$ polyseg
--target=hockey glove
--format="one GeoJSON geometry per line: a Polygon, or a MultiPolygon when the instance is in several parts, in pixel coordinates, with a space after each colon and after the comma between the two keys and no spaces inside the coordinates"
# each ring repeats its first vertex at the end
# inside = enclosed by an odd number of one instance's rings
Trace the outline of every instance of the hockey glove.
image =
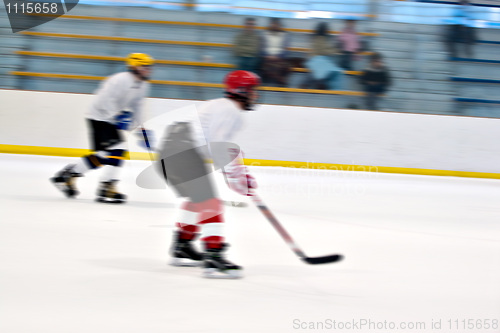
{"type": "Polygon", "coordinates": [[[242,164],[241,152],[231,163],[224,167],[223,172],[227,183],[230,189],[242,195],[249,196],[253,196],[253,190],[258,187],[257,183],[254,177],[248,173],[248,169],[242,164]]]}
{"type": "Polygon", "coordinates": [[[154,145],[155,140],[154,133],[153,131],[142,128],[135,133],[138,137],[138,145],[143,148],[149,150],[151,150],[154,145]]]}
{"type": "Polygon", "coordinates": [[[132,120],[132,112],[128,111],[122,111],[122,112],[115,116],[115,124],[119,130],[128,130],[129,127],[132,120]]]}

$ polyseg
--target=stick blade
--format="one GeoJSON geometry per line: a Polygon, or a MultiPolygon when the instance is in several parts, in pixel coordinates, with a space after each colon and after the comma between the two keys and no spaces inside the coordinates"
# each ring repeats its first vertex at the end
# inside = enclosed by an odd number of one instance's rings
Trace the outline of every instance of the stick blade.
{"type": "Polygon", "coordinates": [[[225,201],[224,199],[223,204],[225,205],[234,207],[238,207],[243,208],[248,207],[248,204],[244,202],[234,201],[225,201]]]}
{"type": "Polygon", "coordinates": [[[306,257],[302,258],[306,263],[311,264],[322,264],[338,262],[342,260],[343,260],[344,256],[339,254],[334,254],[336,255],[331,255],[319,257],[306,257]]]}

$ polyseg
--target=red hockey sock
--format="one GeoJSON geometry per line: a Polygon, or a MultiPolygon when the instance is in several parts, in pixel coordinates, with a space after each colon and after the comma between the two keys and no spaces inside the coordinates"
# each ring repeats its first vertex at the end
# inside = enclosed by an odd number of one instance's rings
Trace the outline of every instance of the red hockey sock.
{"type": "Polygon", "coordinates": [[[204,243],[206,248],[220,248],[224,242],[224,238],[222,234],[224,221],[223,216],[223,207],[219,199],[214,198],[198,204],[197,203],[200,213],[198,225],[201,227],[202,238],[201,239],[204,243]]]}
{"type": "Polygon", "coordinates": [[[199,232],[199,228],[196,224],[198,221],[199,213],[195,204],[191,202],[186,202],[182,204],[181,209],[180,217],[178,219],[177,226],[179,230],[179,238],[186,240],[193,240],[199,232]]]}
{"type": "Polygon", "coordinates": [[[202,238],[202,240],[204,243],[205,250],[206,249],[219,249],[222,247],[224,240],[225,239],[221,236],[210,236],[202,238]]]}

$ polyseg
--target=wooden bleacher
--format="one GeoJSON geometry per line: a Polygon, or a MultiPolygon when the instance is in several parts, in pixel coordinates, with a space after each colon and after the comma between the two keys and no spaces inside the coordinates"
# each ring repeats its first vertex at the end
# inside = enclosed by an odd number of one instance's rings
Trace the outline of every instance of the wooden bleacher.
{"type": "MultiPolygon", "coordinates": [[[[154,39],[134,38],[126,37],[104,36],[89,35],[58,33],[37,32],[31,31],[25,31],[18,33],[20,34],[30,36],[45,37],[62,38],[85,39],[95,40],[114,41],[129,42],[144,43],[159,44],[178,45],[193,46],[225,48],[231,48],[233,44],[223,43],[202,42],[186,41],[166,40],[154,39]]],[[[309,48],[291,47],[287,50],[298,52],[308,52],[309,48]]],[[[373,52],[361,52],[360,55],[369,55],[373,52]]]]}
{"type": "MultiPolygon", "coordinates": [[[[359,96],[364,96],[364,92],[354,91],[339,91],[329,90],[309,89],[274,87],[262,86],[258,90],[266,91],[285,92],[308,93],[334,95],[359,96]]],[[[69,74],[49,73],[18,71],[12,71],[8,74],[19,76],[37,77],[46,78],[75,79],[73,80],[90,80],[99,81],[106,78],[102,76],[80,75],[69,74]]],[[[159,80],[149,80],[153,84],[198,87],[224,88],[224,84],[197,82],[181,81],[159,80]]]]}
{"type": "MultiPolygon", "coordinates": [[[[94,55],[75,54],[63,53],[47,52],[25,51],[15,51],[15,54],[27,56],[48,57],[62,58],[77,59],[98,60],[105,61],[124,61],[125,57],[102,56],[94,55]]],[[[168,60],[156,59],[155,62],[157,64],[170,65],[193,66],[205,67],[220,68],[235,68],[236,66],[232,64],[224,63],[199,62],[191,61],[182,61],[168,60]]],[[[362,73],[359,71],[345,71],[345,74],[352,75],[359,75],[362,73]]],[[[291,70],[298,72],[308,72],[308,69],[304,68],[294,68],[291,70]]]]}
{"type": "MultiPolygon", "coordinates": [[[[46,14],[32,14],[35,16],[39,16],[58,17],[58,19],[83,20],[106,21],[115,22],[132,23],[153,24],[174,25],[178,25],[202,27],[224,28],[239,29],[245,28],[243,25],[219,24],[215,23],[193,22],[174,21],[164,20],[149,20],[145,19],[123,18],[111,17],[93,16],[71,15],[65,15],[61,16],[46,14]]],[[[300,33],[313,33],[315,30],[307,29],[284,28],[284,31],[300,33]]],[[[363,36],[377,37],[381,34],[369,32],[360,32],[359,34],[363,36]]],[[[257,26],[256,29],[261,30],[267,29],[267,27],[261,26],[257,26]]],[[[331,34],[340,34],[340,31],[330,31],[331,34]]],[[[371,17],[374,15],[369,15],[367,16],[371,17]]]]}

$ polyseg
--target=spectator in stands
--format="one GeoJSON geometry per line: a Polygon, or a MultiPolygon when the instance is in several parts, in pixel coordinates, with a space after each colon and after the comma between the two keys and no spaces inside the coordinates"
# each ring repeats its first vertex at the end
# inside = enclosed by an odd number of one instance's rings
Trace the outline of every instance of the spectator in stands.
{"type": "Polygon", "coordinates": [[[262,60],[261,75],[264,82],[274,82],[283,87],[287,86],[287,80],[289,72],[290,66],[287,58],[288,48],[290,40],[289,36],[282,28],[280,20],[277,18],[271,18],[269,27],[263,34],[262,38],[261,51],[262,60]]]}
{"type": "Polygon", "coordinates": [[[234,42],[233,49],[234,53],[238,60],[237,65],[237,69],[254,72],[257,72],[258,65],[258,61],[260,42],[260,37],[255,28],[256,23],[254,18],[245,18],[245,26],[243,30],[235,37],[234,42]]]}
{"type": "Polygon", "coordinates": [[[361,43],[358,34],[356,30],[356,20],[348,20],[345,22],[345,26],[338,38],[339,42],[339,47],[341,51],[340,66],[346,70],[353,70],[352,62],[356,59],[356,53],[360,51],[361,47],[361,43]]]}
{"type": "Polygon", "coordinates": [[[449,52],[452,58],[459,56],[457,49],[457,44],[461,44],[467,57],[473,58],[473,53],[472,46],[475,42],[475,31],[473,25],[473,20],[471,6],[468,0],[461,0],[454,13],[453,24],[448,25],[446,40],[449,52]]]}
{"type": "Polygon", "coordinates": [[[337,55],[337,50],[334,46],[334,39],[329,33],[329,29],[327,24],[323,22],[318,24],[310,40],[310,51],[309,58],[306,63],[306,67],[310,70],[310,74],[306,76],[306,80],[301,86],[301,88],[325,89],[336,90],[340,89],[343,74],[343,70],[337,66],[333,60],[333,56],[337,55]]]}
{"type": "Polygon", "coordinates": [[[360,78],[361,83],[366,94],[365,96],[366,108],[369,110],[378,110],[377,103],[381,95],[386,92],[391,83],[391,77],[388,69],[383,62],[382,55],[378,53],[374,53],[370,58],[370,63],[368,68],[363,71],[360,78]]]}

